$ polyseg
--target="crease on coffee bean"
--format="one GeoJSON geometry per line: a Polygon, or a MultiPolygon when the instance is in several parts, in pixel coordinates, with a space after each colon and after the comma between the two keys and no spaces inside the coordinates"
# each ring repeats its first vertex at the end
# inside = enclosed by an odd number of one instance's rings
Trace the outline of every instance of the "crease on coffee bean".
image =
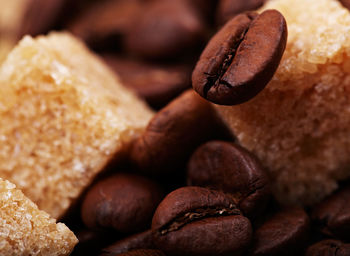
{"type": "Polygon", "coordinates": [[[204,73],[207,77],[207,81],[203,88],[203,94],[206,99],[208,94],[208,93],[210,89],[214,86],[218,86],[221,84],[227,86],[228,88],[232,88],[233,86],[226,81],[221,80],[222,77],[226,72],[232,63],[236,55],[237,51],[238,48],[245,38],[246,35],[252,23],[255,18],[251,15],[247,15],[251,22],[240,36],[239,40],[236,41],[232,47],[230,47],[230,50],[223,62],[218,70],[217,74],[211,74],[206,72],[204,73]]]}
{"type": "Polygon", "coordinates": [[[181,216],[177,217],[172,221],[165,225],[159,229],[159,234],[161,235],[165,235],[170,232],[178,230],[187,224],[195,221],[210,217],[232,216],[233,215],[241,215],[241,211],[233,204],[232,204],[228,207],[230,208],[220,207],[215,207],[199,208],[192,211],[186,213],[181,216]]]}

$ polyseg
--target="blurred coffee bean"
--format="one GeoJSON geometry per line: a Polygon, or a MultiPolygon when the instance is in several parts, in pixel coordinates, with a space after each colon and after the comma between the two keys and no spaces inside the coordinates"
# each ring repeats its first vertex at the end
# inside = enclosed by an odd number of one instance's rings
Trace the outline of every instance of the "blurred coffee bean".
{"type": "Polygon", "coordinates": [[[186,89],[191,88],[191,79],[192,65],[165,65],[149,63],[121,58],[114,55],[103,55],[104,59],[107,63],[120,77],[124,85],[136,91],[138,95],[145,99],[149,105],[156,109],[158,109],[164,106],[186,89]]]}
{"type": "Polygon", "coordinates": [[[224,24],[229,20],[238,14],[248,11],[252,11],[256,10],[263,5],[266,1],[267,0],[219,0],[216,14],[217,24],[224,24]]]}
{"type": "Polygon", "coordinates": [[[206,20],[204,21],[211,21],[211,20],[213,17],[214,12],[212,11],[216,9],[217,1],[218,0],[176,0],[179,1],[184,1],[188,3],[193,7],[195,11],[199,12],[201,16],[206,20]]]}
{"type": "Polygon", "coordinates": [[[342,5],[346,8],[350,10],[350,0],[339,0],[342,5]]]}
{"type": "Polygon", "coordinates": [[[172,172],[181,170],[195,148],[212,137],[221,133],[220,122],[211,104],[199,96],[192,90],[188,90],[175,99],[157,113],[150,122],[143,133],[133,144],[131,148],[130,157],[131,162],[135,165],[142,171],[149,174],[166,175],[172,172]]]}
{"type": "Polygon", "coordinates": [[[188,166],[188,173],[187,180],[189,185],[209,187],[210,188],[220,190],[227,193],[231,193],[235,197],[235,202],[244,213],[250,217],[258,216],[263,212],[270,196],[270,191],[269,180],[267,174],[256,157],[243,148],[232,143],[221,141],[212,141],[204,144],[197,149],[191,157],[188,166]]]}
{"type": "Polygon", "coordinates": [[[148,249],[137,249],[139,250],[135,250],[128,252],[120,254],[114,254],[115,256],[119,255],[120,256],[165,256],[165,255],[162,251],[158,250],[148,249]]]}
{"type": "Polygon", "coordinates": [[[202,53],[193,72],[192,79],[193,88],[203,97],[214,103],[224,105],[234,105],[243,103],[255,97],[267,84],[273,76],[279,64],[286,46],[287,36],[287,31],[286,22],[282,14],[275,10],[266,10],[262,14],[250,13],[240,14],[231,20],[211,39],[202,53]]]}
{"type": "Polygon", "coordinates": [[[77,231],[74,232],[79,241],[79,243],[75,246],[74,250],[71,255],[71,256],[86,255],[98,255],[102,248],[106,246],[115,240],[119,238],[118,237],[115,233],[109,231],[109,232],[103,231],[105,232],[98,232],[86,229],[81,230],[77,231]]]}
{"type": "Polygon", "coordinates": [[[69,23],[68,28],[72,33],[81,38],[91,47],[98,50],[104,50],[109,49],[120,50],[122,39],[134,25],[134,21],[142,12],[145,0],[108,0],[110,1],[97,2],[82,13],[70,24],[69,23]]]}
{"type": "Polygon", "coordinates": [[[350,254],[350,244],[345,244],[342,242],[338,240],[334,240],[328,239],[330,240],[324,240],[310,246],[307,250],[305,256],[349,256],[350,254]]]}
{"type": "Polygon", "coordinates": [[[137,249],[153,249],[154,247],[152,237],[152,233],[151,229],[146,231],[130,236],[114,243],[106,248],[102,249],[102,254],[99,256],[109,256],[118,255],[121,253],[129,252],[129,251],[137,249]]]}
{"type": "Polygon", "coordinates": [[[81,215],[83,221],[86,226],[93,229],[104,228],[112,228],[121,232],[133,232],[141,230],[148,226],[152,217],[154,211],[162,198],[162,192],[158,185],[149,179],[136,175],[120,173],[107,178],[99,182],[88,191],[82,205],[81,215]]]}
{"type": "Polygon", "coordinates": [[[281,256],[279,255],[288,256],[301,255],[300,252],[304,247],[309,237],[310,220],[308,216],[302,208],[290,208],[281,211],[274,215],[255,231],[252,251],[250,255],[255,256],[281,256]]]}
{"type": "Polygon", "coordinates": [[[231,197],[221,192],[199,187],[184,187],[176,190],[167,195],[157,208],[152,221],[152,228],[155,245],[168,255],[189,255],[194,256],[199,255],[203,256],[222,255],[241,255],[250,243],[252,235],[252,228],[249,220],[241,214],[238,208],[236,208],[234,201],[231,197]]]}
{"type": "Polygon", "coordinates": [[[24,2],[28,5],[25,8],[25,12],[19,30],[18,39],[27,34],[34,36],[37,35],[48,32],[53,27],[60,17],[66,5],[69,0],[29,0],[24,2]]]}
{"type": "Polygon", "coordinates": [[[125,43],[127,49],[132,54],[147,58],[155,59],[160,58],[176,58],[186,53],[188,54],[198,49],[198,46],[202,44],[205,36],[205,27],[204,22],[198,12],[193,9],[191,5],[184,1],[162,0],[164,1],[152,1],[146,6],[141,14],[137,18],[133,27],[127,33],[125,43]]]}
{"type": "Polygon", "coordinates": [[[317,205],[314,209],[311,216],[313,220],[316,224],[321,230],[321,232],[327,235],[333,236],[350,241],[350,203],[350,187],[347,187],[335,193],[317,205]]]}

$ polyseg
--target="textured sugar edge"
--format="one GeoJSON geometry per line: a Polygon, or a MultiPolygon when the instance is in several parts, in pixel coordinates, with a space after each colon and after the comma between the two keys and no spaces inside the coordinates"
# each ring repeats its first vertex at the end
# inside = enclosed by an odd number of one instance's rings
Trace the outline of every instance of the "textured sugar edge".
{"type": "Polygon", "coordinates": [[[5,225],[0,227],[0,254],[5,255],[69,255],[73,250],[78,241],[73,232],[63,223],[56,223],[56,220],[51,218],[47,213],[38,209],[37,205],[25,196],[14,184],[0,178],[0,196],[5,196],[0,198],[0,204],[7,208],[0,208],[1,215],[0,216],[0,222],[6,218],[5,225]],[[20,225],[19,228],[14,230],[6,230],[10,233],[4,233],[7,225],[12,223],[14,225],[20,225]],[[16,210],[17,214],[6,215],[5,209],[9,209],[16,210]],[[21,236],[17,236],[13,237],[14,233],[27,232],[21,236]],[[1,240],[3,236],[4,234],[7,241],[1,240]],[[27,220],[27,222],[18,220],[19,218],[27,220]],[[45,244],[39,244],[43,242],[49,242],[45,244]],[[27,223],[30,227],[23,225],[27,223]],[[30,230],[25,230],[27,228],[30,230]],[[50,250],[55,249],[55,251],[50,250]]]}

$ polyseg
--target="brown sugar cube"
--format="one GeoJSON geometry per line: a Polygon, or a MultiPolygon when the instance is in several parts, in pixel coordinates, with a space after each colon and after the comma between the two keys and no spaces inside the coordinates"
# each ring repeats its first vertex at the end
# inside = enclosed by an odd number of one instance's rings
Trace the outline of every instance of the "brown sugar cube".
{"type": "Polygon", "coordinates": [[[277,9],[283,14],[287,21],[288,29],[288,40],[286,49],[278,70],[268,85],[257,97],[246,103],[235,106],[217,106],[218,111],[237,137],[240,144],[256,154],[268,169],[273,180],[274,194],[280,202],[287,204],[312,204],[320,200],[337,188],[337,182],[350,176],[350,13],[337,0],[272,0],[267,2],[261,11],[267,9],[277,9]]]}
{"type": "Polygon", "coordinates": [[[62,223],[56,223],[56,220],[51,218],[46,212],[39,210],[37,206],[29,199],[13,184],[0,178],[0,255],[69,255],[78,241],[74,234],[69,230],[67,226],[62,223]]]}
{"type": "Polygon", "coordinates": [[[40,36],[35,39],[28,36],[21,40],[4,62],[0,70],[0,176],[16,184],[40,209],[45,211],[55,218],[61,217],[93,179],[113,157],[117,153],[124,149],[127,144],[141,133],[153,114],[146,104],[127,89],[123,87],[112,71],[96,56],[87,49],[83,44],[68,33],[52,33],[47,36],[40,36]]]}

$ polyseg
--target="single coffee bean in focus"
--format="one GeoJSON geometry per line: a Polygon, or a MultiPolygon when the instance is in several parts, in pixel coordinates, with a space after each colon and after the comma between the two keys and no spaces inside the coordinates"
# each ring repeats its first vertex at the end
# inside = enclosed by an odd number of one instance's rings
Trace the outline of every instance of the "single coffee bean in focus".
{"type": "Polygon", "coordinates": [[[346,244],[338,240],[327,239],[329,240],[324,240],[314,244],[310,246],[307,250],[305,254],[305,256],[349,256],[350,254],[350,244],[346,244]]]}
{"type": "Polygon", "coordinates": [[[152,224],[155,245],[168,255],[208,256],[217,255],[241,255],[250,243],[252,235],[252,228],[249,220],[241,214],[240,210],[235,206],[234,201],[231,197],[221,192],[199,187],[184,187],[176,190],[167,195],[158,207],[153,217],[152,224]]]}
{"type": "Polygon", "coordinates": [[[224,105],[233,105],[242,103],[251,99],[264,89],[267,84],[273,76],[279,64],[286,46],[287,38],[287,29],[286,22],[282,14],[275,10],[268,10],[259,15],[251,12],[238,15],[227,23],[210,41],[202,53],[192,75],[192,83],[193,87],[201,96],[214,103],[224,105]]]}
{"type": "Polygon", "coordinates": [[[256,157],[243,148],[233,143],[221,141],[211,141],[202,145],[194,152],[189,161],[188,166],[187,181],[188,185],[209,187],[210,188],[220,190],[226,193],[231,193],[235,199],[235,202],[245,215],[252,217],[258,216],[264,211],[270,197],[270,192],[269,179],[265,171],[256,157]]]}
{"type": "Polygon", "coordinates": [[[144,229],[149,225],[154,211],[161,200],[163,195],[162,191],[156,183],[146,178],[140,176],[129,174],[120,173],[107,178],[99,182],[88,191],[84,199],[81,210],[82,219],[85,225],[91,229],[112,228],[120,232],[130,233],[144,229]]]}
{"type": "Polygon", "coordinates": [[[350,241],[350,203],[350,186],[349,186],[335,193],[317,205],[314,209],[311,216],[313,220],[320,229],[322,233],[345,240],[350,241]]]}
{"type": "Polygon", "coordinates": [[[287,208],[277,213],[271,217],[256,230],[254,234],[252,249],[250,255],[255,256],[289,256],[300,255],[300,250],[302,250],[306,244],[309,237],[310,221],[308,216],[302,208],[287,208]]]}

